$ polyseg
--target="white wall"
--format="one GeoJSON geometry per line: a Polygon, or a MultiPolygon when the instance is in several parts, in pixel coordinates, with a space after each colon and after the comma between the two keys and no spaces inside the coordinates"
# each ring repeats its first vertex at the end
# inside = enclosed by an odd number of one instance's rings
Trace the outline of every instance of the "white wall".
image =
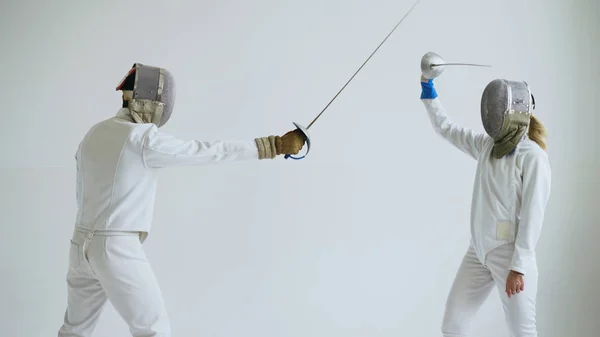
{"type": "MultiPolygon", "coordinates": [[[[253,162],[164,171],[161,177],[153,232],[145,245],[162,287],[172,321],[174,336],[348,337],[379,336],[440,336],[439,326],[447,293],[469,239],[469,207],[475,164],[434,134],[419,100],[419,60],[430,49],[453,61],[491,63],[493,68],[448,68],[435,85],[454,120],[483,132],[478,112],[481,89],[491,80],[499,77],[528,80],[535,93],[538,114],[550,131],[549,152],[553,169],[553,191],[539,248],[540,283],[538,319],[541,337],[597,337],[600,330],[600,249],[593,245],[600,234],[597,116],[596,102],[599,91],[598,0],[530,1],[424,0],[313,128],[314,148],[305,161],[253,162]]],[[[411,1],[368,0],[238,1],[170,1],[132,2],[3,1],[1,7],[2,117],[0,141],[3,158],[0,179],[2,238],[0,336],[55,336],[65,310],[68,243],[75,214],[73,152],[90,125],[115,113],[121,96],[113,89],[134,61],[170,68],[179,83],[175,114],[164,130],[184,138],[212,139],[225,138],[247,139],[288,131],[293,121],[307,124],[338,90],[411,5],[411,1]]],[[[496,292],[483,307],[473,327],[473,336],[508,336],[496,292]]],[[[109,305],[94,336],[128,336],[127,328],[109,305]]]]}

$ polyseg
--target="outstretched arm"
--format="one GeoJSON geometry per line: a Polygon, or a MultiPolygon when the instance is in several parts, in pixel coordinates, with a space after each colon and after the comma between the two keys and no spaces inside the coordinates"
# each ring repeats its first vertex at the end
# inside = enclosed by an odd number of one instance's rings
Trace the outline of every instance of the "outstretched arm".
{"type": "Polygon", "coordinates": [[[304,136],[298,131],[292,131],[281,137],[277,136],[263,137],[250,141],[225,140],[215,141],[182,140],[170,135],[158,132],[153,126],[145,136],[143,146],[143,159],[146,166],[156,168],[182,166],[197,166],[228,161],[241,161],[255,159],[272,159],[281,154],[297,154],[304,144],[304,136]]]}
{"type": "Polygon", "coordinates": [[[477,160],[479,154],[482,150],[485,142],[488,137],[486,134],[479,134],[470,129],[461,127],[449,119],[443,107],[433,84],[433,80],[426,81],[423,77],[421,80],[422,92],[420,98],[426,109],[435,132],[455,146],[457,148],[477,160]]]}

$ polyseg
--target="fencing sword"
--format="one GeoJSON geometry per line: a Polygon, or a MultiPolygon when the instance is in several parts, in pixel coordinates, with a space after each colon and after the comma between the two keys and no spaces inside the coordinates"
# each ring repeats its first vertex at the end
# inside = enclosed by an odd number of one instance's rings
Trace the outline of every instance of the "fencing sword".
{"type": "Polygon", "coordinates": [[[421,71],[424,78],[429,79],[433,79],[441,75],[444,71],[446,66],[463,66],[486,67],[491,67],[491,65],[478,64],[468,63],[449,63],[445,62],[443,58],[439,55],[433,52],[429,52],[424,54],[421,60],[421,71]]]}
{"type": "Polygon", "coordinates": [[[340,94],[368,62],[372,57],[385,42],[400,25],[405,19],[414,9],[420,2],[420,0],[417,0],[413,5],[378,46],[364,62],[353,75],[338,92],[333,98],[325,107],[310,123],[307,127],[305,127],[295,122],[293,122],[297,129],[301,131],[305,135],[307,148],[307,151],[305,155],[301,157],[294,157],[290,155],[285,155],[285,159],[291,158],[295,160],[299,160],[304,158],[309,153],[311,144],[310,140],[310,136],[308,132],[310,128],[320,117],[340,94]]]}

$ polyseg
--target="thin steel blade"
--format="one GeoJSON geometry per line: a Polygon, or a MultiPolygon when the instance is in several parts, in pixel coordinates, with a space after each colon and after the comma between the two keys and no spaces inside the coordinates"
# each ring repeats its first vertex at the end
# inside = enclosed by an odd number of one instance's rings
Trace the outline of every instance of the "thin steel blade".
{"type": "Polygon", "coordinates": [[[360,71],[368,62],[372,57],[385,42],[400,25],[404,20],[414,9],[420,2],[420,0],[417,0],[414,4],[402,18],[385,38],[360,67],[354,74],[339,91],[333,98],[325,107],[305,129],[309,129],[319,118],[333,102],[341,93],[360,71]]]}
{"type": "Polygon", "coordinates": [[[431,67],[446,66],[456,66],[454,65],[463,66],[467,66],[486,67],[491,67],[491,65],[474,64],[468,63],[444,63],[442,64],[432,64],[431,67]]]}

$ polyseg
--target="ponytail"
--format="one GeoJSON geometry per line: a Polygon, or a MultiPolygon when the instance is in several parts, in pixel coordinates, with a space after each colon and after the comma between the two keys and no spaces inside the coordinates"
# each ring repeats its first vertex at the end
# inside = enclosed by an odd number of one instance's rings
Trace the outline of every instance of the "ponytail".
{"type": "Polygon", "coordinates": [[[529,138],[535,142],[545,151],[547,147],[545,140],[547,134],[547,130],[540,120],[535,117],[536,116],[531,115],[529,129],[528,134],[529,138]]]}

